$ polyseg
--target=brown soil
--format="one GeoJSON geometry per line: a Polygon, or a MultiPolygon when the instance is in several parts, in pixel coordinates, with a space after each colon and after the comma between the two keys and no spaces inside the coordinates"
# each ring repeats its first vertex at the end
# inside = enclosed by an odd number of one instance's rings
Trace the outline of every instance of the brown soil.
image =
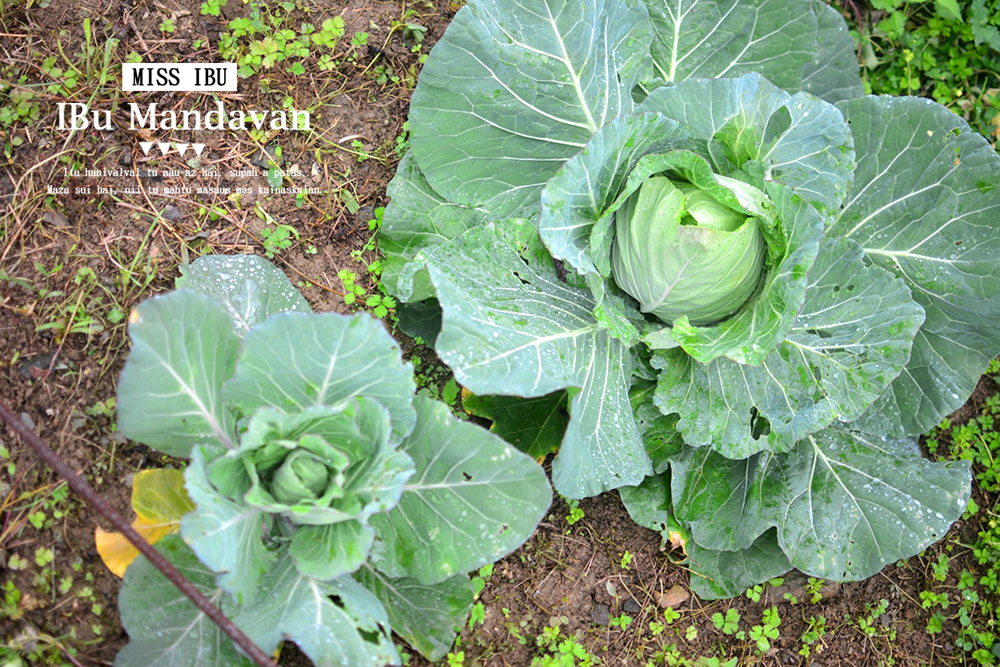
{"type": "MultiPolygon", "coordinates": [[[[139,188],[138,195],[75,194],[95,179],[63,176],[67,163],[53,157],[64,151],[83,168],[185,169],[191,166],[177,155],[141,154],[138,137],[122,127],[110,132],[58,132],[56,105],[67,93],[40,93],[38,119],[12,133],[24,141],[5,165],[0,159],[0,207],[8,220],[0,237],[0,397],[118,510],[128,518],[131,477],[140,468],[162,465],[162,457],[117,435],[109,406],[128,347],[123,316],[142,299],[170,288],[182,261],[209,252],[262,254],[260,204],[277,224],[291,225],[302,238],[275,258],[318,311],[347,311],[338,271],[351,270],[369,287],[364,264],[376,258],[365,246],[375,208],[385,204],[385,187],[395,168],[395,144],[407,112],[409,94],[404,84],[380,83],[371,75],[380,64],[399,76],[418,66],[409,44],[388,35],[391,21],[400,17],[400,4],[370,0],[347,3],[315,1],[307,19],[318,26],[325,17],[343,16],[346,43],[357,30],[371,33],[369,47],[333,71],[294,78],[281,66],[243,81],[233,98],[248,108],[277,108],[288,95],[297,109],[322,104],[312,121],[319,138],[281,134],[282,165],[292,183],[321,187],[328,192],[298,207],[294,195],[248,195],[241,198],[149,195],[148,186],[190,185],[190,178],[102,178],[100,185],[139,188]],[[355,139],[375,157],[360,162],[347,149],[355,139]],[[69,187],[73,195],[48,195],[48,185],[69,187]],[[219,205],[223,214],[214,220],[204,209],[219,205]],[[83,313],[99,324],[88,328],[83,313]]],[[[662,594],[685,596],[688,574],[660,545],[659,535],[633,525],[615,493],[580,503],[586,518],[571,526],[566,505],[559,500],[533,539],[497,565],[481,596],[486,621],[460,636],[466,665],[529,665],[540,652],[535,639],[555,623],[564,637],[573,635],[607,665],[644,665],[674,643],[683,656],[739,657],[739,664],[795,665],[807,662],[798,652],[809,617],[824,615],[828,630],[810,665],[935,664],[952,663],[957,624],[950,620],[939,635],[929,636],[918,597],[929,581],[928,568],[945,542],[923,556],[888,568],[868,581],[828,587],[821,603],[785,601],[781,589],[767,587],[759,601],[703,602],[691,597],[673,604],[682,616],[655,635],[648,624],[663,621],[662,594]],[[751,642],[726,637],[712,626],[712,612],[737,608],[747,631],[773,603],[782,618],[780,639],[761,656],[751,642]],[[866,606],[883,598],[890,602],[873,637],[855,627],[866,606]],[[608,619],[625,613],[633,619],[626,628],[609,627],[608,619]]],[[[0,445],[10,450],[10,461],[0,460],[0,586],[10,581],[23,595],[18,616],[0,615],[4,645],[86,665],[110,664],[127,638],[117,617],[116,596],[121,582],[105,568],[94,550],[94,528],[107,522],[65,492],[63,484],[5,429],[0,431],[0,445]],[[40,549],[52,549],[51,565],[35,563],[40,549]]],[[[225,22],[250,11],[246,4],[230,0],[221,19],[199,14],[200,0],[91,0],[79,3],[52,2],[48,8],[8,7],[0,22],[0,81],[11,75],[2,65],[12,63],[32,81],[51,81],[39,68],[46,56],[82,52],[83,19],[91,19],[99,49],[110,36],[120,39],[113,62],[135,50],[146,60],[212,60],[225,22]],[[176,32],[163,34],[159,22],[173,15],[176,32]]],[[[266,187],[262,169],[249,177],[226,177],[226,170],[251,168],[262,146],[244,134],[175,132],[158,140],[207,141],[202,164],[219,166],[220,175],[197,185],[266,187]]],[[[427,28],[424,53],[441,33],[459,3],[441,0],[416,4],[419,23],[427,28]]],[[[134,97],[169,107],[208,105],[171,92],[134,97]]],[[[291,646],[282,653],[284,664],[309,664],[291,646]]],[[[951,573],[974,567],[966,550],[952,565],[951,573]]],[[[951,535],[974,535],[977,526],[958,524],[951,535]]],[[[98,98],[95,109],[132,100],[98,98]]]]}
{"type": "MultiPolygon", "coordinates": [[[[536,643],[546,626],[558,625],[563,637],[573,636],[605,664],[626,667],[660,663],[672,644],[684,658],[738,658],[737,665],[883,665],[894,659],[897,665],[954,664],[954,640],[958,624],[946,623],[943,633],[933,637],[924,630],[930,615],[919,606],[919,592],[930,587],[929,565],[943,546],[932,548],[925,556],[890,566],[869,580],[844,584],[828,583],[821,588],[823,599],[813,604],[804,588],[806,577],[790,572],[780,587],[767,586],[756,603],[745,597],[713,602],[688,596],[688,571],[674,562],[681,556],[661,550],[659,534],[634,526],[615,493],[580,502],[586,518],[571,527],[565,520],[569,510],[561,500],[534,537],[522,549],[498,563],[480,598],[485,607],[485,624],[461,633],[466,665],[525,666],[544,653],[536,643]],[[741,616],[740,629],[748,632],[752,625],[760,625],[763,611],[775,605],[781,618],[779,639],[762,655],[752,640],[739,641],[715,629],[711,614],[735,608],[741,616]],[[808,659],[799,654],[809,618],[824,616],[827,632],[808,659]],[[871,637],[857,628],[857,617],[867,615],[866,606],[883,598],[889,602],[884,614],[876,616],[877,632],[871,637]],[[624,613],[633,620],[626,629],[610,626],[608,620],[624,613]],[[664,624],[664,607],[670,606],[681,615],[671,625],[664,624]],[[650,621],[667,625],[661,633],[652,633],[650,621]],[[627,568],[621,566],[626,551],[632,556],[627,568]],[[783,597],[785,593],[797,596],[795,604],[783,597]]],[[[952,563],[953,572],[972,565],[969,557],[952,563]]]]}

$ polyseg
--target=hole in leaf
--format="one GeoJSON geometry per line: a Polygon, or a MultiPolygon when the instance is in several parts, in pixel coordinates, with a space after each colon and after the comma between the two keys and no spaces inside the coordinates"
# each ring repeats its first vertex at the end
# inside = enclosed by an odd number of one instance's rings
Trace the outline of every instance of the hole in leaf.
{"type": "Polygon", "coordinates": [[[522,284],[527,285],[531,283],[526,279],[521,276],[517,271],[512,271],[513,274],[522,284]]]}
{"type": "Polygon", "coordinates": [[[786,106],[782,106],[769,117],[765,128],[762,142],[762,146],[769,146],[776,141],[790,128],[792,120],[790,113],[786,106]]]}
{"type": "Polygon", "coordinates": [[[823,329],[806,329],[807,333],[814,335],[820,338],[832,338],[833,334],[823,329]]]}
{"type": "Polygon", "coordinates": [[[467,482],[471,481],[472,477],[467,473],[463,471],[461,474],[462,474],[463,480],[467,482]]]}
{"type": "Polygon", "coordinates": [[[334,605],[341,609],[345,609],[345,605],[343,601],[338,595],[332,595],[328,597],[334,605]]]}
{"type": "Polygon", "coordinates": [[[770,425],[768,419],[759,413],[757,408],[754,406],[750,408],[750,421],[751,437],[756,441],[762,436],[767,436],[770,432],[770,425]]]}
{"type": "Polygon", "coordinates": [[[564,264],[562,260],[558,259],[553,259],[553,264],[558,278],[561,282],[566,283],[567,271],[564,264]]]}
{"type": "Polygon", "coordinates": [[[365,641],[376,645],[380,644],[380,634],[375,631],[371,631],[358,628],[358,633],[362,638],[365,641]]]}
{"type": "Polygon", "coordinates": [[[502,524],[501,528],[499,530],[496,534],[497,536],[501,535],[509,530],[509,526],[506,524],[502,524]]]}

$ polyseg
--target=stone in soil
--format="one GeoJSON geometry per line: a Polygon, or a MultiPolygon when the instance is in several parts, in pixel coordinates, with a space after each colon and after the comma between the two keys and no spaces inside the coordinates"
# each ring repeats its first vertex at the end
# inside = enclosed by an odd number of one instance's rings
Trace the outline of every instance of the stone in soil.
{"type": "Polygon", "coordinates": [[[595,604],[591,611],[591,619],[595,626],[608,626],[610,621],[610,610],[608,606],[603,604],[595,604]]]}

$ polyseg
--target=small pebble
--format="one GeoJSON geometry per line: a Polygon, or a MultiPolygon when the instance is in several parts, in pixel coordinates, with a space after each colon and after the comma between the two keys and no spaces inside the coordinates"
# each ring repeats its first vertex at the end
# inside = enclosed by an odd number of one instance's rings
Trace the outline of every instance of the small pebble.
{"type": "Polygon", "coordinates": [[[43,222],[59,227],[64,227],[69,225],[69,219],[62,213],[55,210],[47,210],[42,217],[43,222]]]}
{"type": "Polygon", "coordinates": [[[610,610],[608,606],[603,604],[595,604],[591,611],[591,619],[595,626],[608,626],[610,621],[610,610]]]}
{"type": "Polygon", "coordinates": [[[659,607],[664,609],[670,607],[675,608],[687,601],[690,597],[690,593],[681,585],[675,585],[665,591],[658,593],[657,598],[657,602],[659,607]]]}
{"type": "Polygon", "coordinates": [[[166,206],[162,214],[163,218],[169,221],[174,222],[178,221],[182,218],[182,214],[179,208],[171,204],[166,206]]]}

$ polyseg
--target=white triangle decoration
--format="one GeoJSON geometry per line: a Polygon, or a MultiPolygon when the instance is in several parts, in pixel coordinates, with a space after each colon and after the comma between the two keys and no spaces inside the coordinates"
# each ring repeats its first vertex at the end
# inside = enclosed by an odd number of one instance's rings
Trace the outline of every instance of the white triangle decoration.
{"type": "Polygon", "coordinates": [[[205,147],[205,143],[196,143],[191,145],[193,149],[197,156],[201,156],[202,153],[205,147]]]}
{"type": "Polygon", "coordinates": [[[185,153],[189,146],[189,143],[175,143],[175,147],[176,147],[180,156],[183,157],[185,153]]]}
{"type": "Polygon", "coordinates": [[[148,155],[154,143],[155,142],[140,142],[139,144],[142,151],[144,155],[148,155]]]}
{"type": "Polygon", "coordinates": [[[170,142],[157,142],[157,147],[161,153],[161,155],[165,156],[169,152],[170,148],[170,142]]]}

